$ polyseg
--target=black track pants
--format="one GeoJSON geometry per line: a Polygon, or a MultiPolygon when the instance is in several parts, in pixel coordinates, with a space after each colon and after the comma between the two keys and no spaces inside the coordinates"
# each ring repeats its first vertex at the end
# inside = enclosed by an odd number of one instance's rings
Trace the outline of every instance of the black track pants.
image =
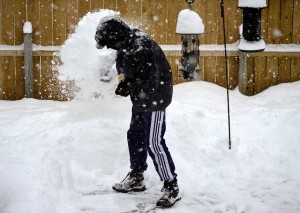
{"type": "Polygon", "coordinates": [[[165,116],[165,111],[143,112],[138,112],[132,111],[132,116],[130,126],[127,135],[130,157],[131,169],[139,171],[145,171],[147,168],[147,152],[151,156],[156,170],[160,177],[161,181],[171,181],[176,179],[175,166],[169,151],[165,143],[164,134],[166,129],[165,116]]]}

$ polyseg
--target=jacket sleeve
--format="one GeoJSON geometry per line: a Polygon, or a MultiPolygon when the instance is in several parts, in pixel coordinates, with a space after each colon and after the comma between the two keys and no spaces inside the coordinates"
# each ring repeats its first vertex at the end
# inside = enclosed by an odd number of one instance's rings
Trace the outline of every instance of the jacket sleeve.
{"type": "Polygon", "coordinates": [[[134,58],[135,68],[135,83],[134,81],[135,86],[135,90],[137,90],[137,92],[143,92],[147,94],[150,93],[155,93],[157,89],[159,82],[159,71],[157,68],[155,61],[155,56],[154,52],[150,49],[145,48],[137,52],[134,58]]]}

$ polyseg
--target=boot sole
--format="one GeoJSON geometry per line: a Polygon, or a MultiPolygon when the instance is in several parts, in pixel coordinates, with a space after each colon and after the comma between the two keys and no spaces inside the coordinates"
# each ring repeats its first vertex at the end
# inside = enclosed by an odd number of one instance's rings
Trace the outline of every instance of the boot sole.
{"type": "Polygon", "coordinates": [[[163,206],[164,205],[155,205],[159,208],[163,208],[161,209],[167,208],[171,208],[173,205],[174,207],[174,205],[177,201],[181,200],[181,196],[180,198],[176,199],[172,204],[163,206]]]}
{"type": "Polygon", "coordinates": [[[122,189],[118,189],[114,187],[112,187],[112,189],[118,192],[124,193],[133,192],[139,192],[147,190],[146,189],[146,187],[144,186],[141,188],[133,188],[129,190],[122,189]]]}

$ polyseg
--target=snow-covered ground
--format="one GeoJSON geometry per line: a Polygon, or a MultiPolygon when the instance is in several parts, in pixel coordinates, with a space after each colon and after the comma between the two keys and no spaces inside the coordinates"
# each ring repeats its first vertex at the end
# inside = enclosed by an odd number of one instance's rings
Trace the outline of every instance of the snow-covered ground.
{"type": "Polygon", "coordinates": [[[129,170],[129,160],[126,137],[131,115],[131,104],[129,98],[115,97],[114,92],[117,83],[116,76],[110,83],[100,82],[99,67],[104,60],[106,54],[94,51],[93,35],[100,17],[104,16],[103,11],[89,14],[81,20],[76,31],[62,47],[61,52],[64,65],[57,68],[62,74],[62,78],[73,79],[81,89],[74,101],[62,102],[28,99],[17,101],[0,101],[0,213],[89,213],[110,212],[114,213],[129,212],[208,212],[219,213],[223,212],[236,213],[300,213],[300,82],[277,85],[253,97],[247,97],[240,94],[237,89],[230,91],[231,110],[232,150],[228,150],[228,136],[226,90],[216,85],[201,81],[175,85],[173,102],[167,109],[167,125],[166,140],[175,162],[182,199],[170,210],[155,209],[155,204],[161,193],[162,185],[149,157],[149,168],[145,175],[147,188],[146,192],[125,194],[113,192],[111,184],[122,180],[129,170]]]}
{"type": "MultiPolygon", "coordinates": [[[[182,199],[169,212],[238,212],[253,213],[282,212],[295,213],[300,212],[300,133],[299,129],[300,117],[300,82],[276,86],[254,97],[245,97],[236,90],[230,92],[232,124],[232,150],[227,149],[226,89],[204,82],[192,82],[175,86],[174,99],[167,111],[167,125],[166,140],[176,164],[182,199]]],[[[113,95],[111,90],[112,95],[98,99],[85,99],[66,102],[45,101],[29,99],[11,102],[0,100],[0,213],[39,213],[112,212],[144,212],[155,207],[155,203],[159,197],[162,185],[149,157],[149,168],[146,174],[147,191],[141,193],[125,194],[115,193],[111,188],[112,184],[123,179],[129,170],[129,163],[126,135],[129,125],[131,106],[129,98],[120,98],[113,95]]]]}

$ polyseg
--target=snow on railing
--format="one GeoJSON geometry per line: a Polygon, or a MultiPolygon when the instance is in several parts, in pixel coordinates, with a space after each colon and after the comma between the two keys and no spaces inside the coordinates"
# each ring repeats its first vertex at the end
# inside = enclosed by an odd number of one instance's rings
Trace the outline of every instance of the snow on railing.
{"type": "MultiPolygon", "coordinates": [[[[292,53],[299,55],[300,51],[300,44],[267,44],[264,52],[258,53],[249,53],[252,55],[258,54],[259,55],[265,54],[267,56],[277,55],[282,53],[283,56],[287,56],[292,53]]],[[[32,44],[33,52],[33,56],[53,56],[53,52],[60,52],[62,46],[47,46],[32,44]]],[[[224,44],[217,45],[219,44],[206,44],[204,45],[200,45],[199,48],[201,52],[201,56],[220,56],[220,53],[224,51],[224,44]]],[[[20,45],[0,45],[0,56],[22,56],[24,49],[24,44],[20,45]]],[[[161,44],[163,45],[159,45],[166,54],[173,52],[176,56],[176,52],[180,53],[182,46],[181,44],[175,45],[167,45],[161,44]]],[[[238,43],[231,44],[227,44],[227,51],[232,54],[238,55],[238,43]]]]}

